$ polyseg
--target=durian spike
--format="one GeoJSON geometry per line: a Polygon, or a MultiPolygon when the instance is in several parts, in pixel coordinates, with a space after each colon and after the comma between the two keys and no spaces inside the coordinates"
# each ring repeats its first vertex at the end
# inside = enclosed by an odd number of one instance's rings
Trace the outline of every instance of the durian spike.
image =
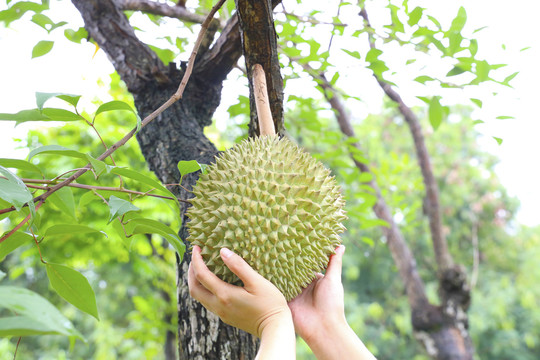
{"type": "Polygon", "coordinates": [[[254,94],[260,131],[260,136],[269,135],[276,135],[270,107],[265,74],[263,67],[259,64],[255,64],[253,68],[253,72],[254,94]]]}

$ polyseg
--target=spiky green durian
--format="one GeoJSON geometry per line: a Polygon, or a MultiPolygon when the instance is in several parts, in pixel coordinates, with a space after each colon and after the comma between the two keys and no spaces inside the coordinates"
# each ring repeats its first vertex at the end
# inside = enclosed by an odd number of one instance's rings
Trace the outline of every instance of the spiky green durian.
{"type": "Polygon", "coordinates": [[[329,256],[341,242],[339,234],[345,229],[341,222],[346,218],[343,208],[344,200],[334,178],[323,165],[290,141],[273,136],[265,136],[254,139],[246,140],[220,155],[200,178],[193,190],[192,208],[188,209],[190,242],[202,248],[202,255],[209,269],[225,281],[234,284],[241,284],[240,280],[225,266],[219,254],[221,248],[226,247],[243,257],[250,265],[279,289],[288,301],[294,298],[327,266],[329,256]]]}

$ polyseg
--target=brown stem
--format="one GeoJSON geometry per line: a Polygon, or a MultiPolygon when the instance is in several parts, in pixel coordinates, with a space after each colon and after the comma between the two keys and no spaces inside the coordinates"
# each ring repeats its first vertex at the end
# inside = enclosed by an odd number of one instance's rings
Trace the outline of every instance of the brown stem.
{"type": "Polygon", "coordinates": [[[39,241],[38,243],[37,238],[32,229],[30,227],[30,231],[32,235],[38,250],[40,257],[40,259],[43,264],[47,264],[47,263],[43,258],[39,244],[39,241]]]}
{"type": "MultiPolygon", "coordinates": [[[[426,146],[424,137],[420,123],[416,115],[411,108],[406,105],[399,94],[393,89],[391,85],[375,74],[374,75],[379,85],[388,97],[397,104],[399,110],[409,127],[414,143],[418,162],[421,170],[426,191],[427,203],[426,212],[428,217],[434,251],[439,270],[439,274],[454,267],[454,263],[448,248],[445,236],[443,230],[438,187],[433,171],[429,154],[426,146]]],[[[366,10],[363,8],[359,14],[363,17],[367,28],[372,30],[366,10]]],[[[375,43],[372,32],[367,33],[371,49],[375,48],[375,43]]]]}
{"type": "MultiPolygon", "coordinates": [[[[33,214],[28,214],[22,221],[9,232],[1,237],[0,240],[0,244],[18,230],[26,223],[31,219],[32,215],[33,214]]],[[[35,209],[36,211],[40,208],[43,203],[43,201],[41,201],[36,205],[35,209]]]]}
{"type": "MultiPolygon", "coordinates": [[[[150,190],[146,192],[141,192],[127,189],[119,187],[117,188],[113,187],[97,186],[75,183],[71,183],[65,186],[84,189],[91,190],[97,190],[108,191],[121,192],[135,195],[148,196],[152,197],[165,199],[170,200],[175,200],[174,198],[166,196],[148,193],[156,189],[150,189],[150,190]]],[[[46,191],[51,188],[45,186],[39,186],[28,184],[32,182],[43,183],[48,183],[47,180],[24,179],[23,181],[26,183],[27,187],[46,191]]],[[[191,202],[181,199],[176,199],[176,200],[187,203],[191,202]]],[[[2,213],[1,209],[0,213],[2,213]]]]}
{"type": "MultiPolygon", "coordinates": [[[[193,13],[182,6],[172,6],[155,1],[143,0],[116,0],[116,2],[122,10],[127,10],[140,11],[156,15],[159,15],[178,19],[186,22],[197,23],[203,23],[205,20],[205,16],[193,13]]],[[[219,24],[219,28],[223,28],[224,24],[220,23],[216,18],[216,22],[219,24]]]]}
{"type": "Polygon", "coordinates": [[[260,64],[255,64],[252,72],[253,76],[253,82],[255,102],[258,116],[259,127],[261,136],[266,135],[274,135],[276,134],[273,121],[268,94],[266,80],[265,72],[260,64]]]}

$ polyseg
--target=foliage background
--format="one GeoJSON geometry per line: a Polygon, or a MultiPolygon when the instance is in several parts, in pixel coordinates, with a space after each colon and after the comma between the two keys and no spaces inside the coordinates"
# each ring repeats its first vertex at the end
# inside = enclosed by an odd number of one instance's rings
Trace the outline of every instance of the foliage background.
{"type": "MultiPolygon", "coordinates": [[[[536,334],[540,333],[539,290],[536,284],[540,271],[537,265],[540,255],[540,228],[520,225],[515,219],[520,202],[508,194],[495,172],[498,159],[479,145],[484,141],[474,124],[473,107],[468,104],[450,106],[451,115],[437,131],[429,130],[428,144],[441,190],[441,199],[450,248],[455,258],[478,276],[470,312],[471,332],[479,358],[500,359],[537,359],[540,355],[540,344],[536,334]],[[473,239],[476,235],[481,265],[475,269],[473,265],[473,239]]],[[[55,336],[25,337],[19,348],[18,358],[65,359],[118,359],[163,358],[163,343],[168,331],[175,333],[175,286],[174,253],[161,238],[140,235],[128,240],[112,225],[106,225],[109,209],[97,199],[76,207],[76,214],[69,214],[53,203],[41,216],[39,227],[46,228],[54,222],[79,221],[104,231],[109,235],[76,235],[43,241],[43,255],[48,261],[65,264],[82,271],[96,291],[101,317],[100,323],[77,310],[51,291],[35,245],[29,244],[21,247],[0,263],[0,269],[8,274],[1,284],[20,285],[38,292],[62,310],[88,339],[88,344],[77,343],[71,350],[67,339],[55,336]]],[[[344,238],[347,248],[344,276],[347,299],[347,316],[354,330],[380,359],[394,358],[397,353],[404,359],[426,359],[422,349],[413,338],[408,307],[395,268],[369,208],[373,197],[360,183],[367,180],[354,168],[341,144],[342,139],[332,113],[316,91],[301,92],[295,74],[284,62],[288,93],[286,125],[291,137],[331,168],[343,187],[347,197],[348,231],[344,238]]],[[[393,105],[384,101],[380,110],[374,111],[352,99],[347,103],[356,111],[355,128],[373,165],[379,184],[416,256],[431,297],[436,299],[433,258],[427,223],[423,218],[423,185],[407,129],[393,105]]],[[[82,123],[62,123],[54,127],[32,126],[19,142],[21,149],[32,149],[40,145],[57,144],[76,148],[82,152],[93,151],[100,146],[97,138],[82,123]]],[[[241,88],[226,99],[214,125],[206,130],[219,149],[227,148],[247,134],[247,90],[241,88]]],[[[132,102],[117,76],[106,77],[107,70],[91,89],[83,108],[91,110],[110,97],[132,102]],[[103,94],[103,88],[110,94],[93,98],[96,93],[103,94]]],[[[101,134],[109,144],[133,127],[134,120],[123,113],[106,113],[97,123],[101,134]]],[[[173,212],[158,199],[140,199],[135,203],[147,215],[176,227],[173,212]]],[[[131,142],[115,156],[117,162],[151,176],[135,142],[131,142]]],[[[84,166],[71,158],[39,157],[39,166],[50,171],[49,178],[69,169],[84,166]]],[[[0,339],[0,359],[11,359],[17,339],[0,339]]],[[[424,129],[430,129],[426,108],[420,102],[415,110],[423,115],[424,129]]],[[[299,342],[299,359],[311,359],[308,349],[299,342]]],[[[100,185],[112,186],[118,182],[113,175],[101,179],[100,185]]],[[[72,91],[68,86],[59,88],[51,82],[44,91],[72,91]]],[[[244,83],[240,73],[231,74],[230,82],[244,83]]],[[[90,57],[93,49],[90,44],[85,44],[86,58],[90,57]]],[[[10,228],[10,223],[4,220],[0,225],[4,231],[10,228]]],[[[161,39],[156,45],[174,49],[161,39]]],[[[83,192],[74,191],[77,205],[83,192]]],[[[59,70],[52,78],[67,78],[59,70]]],[[[352,85],[344,80],[341,84],[344,89],[352,85]]],[[[171,31],[165,26],[159,26],[162,32],[171,31]]],[[[40,65],[39,75],[47,71],[40,65]]],[[[76,73],[85,73],[86,69],[76,69],[76,73]]],[[[195,26],[184,35],[197,31],[195,26]]],[[[58,40],[55,46],[67,46],[58,40]]],[[[54,52],[43,58],[55,58],[54,52]]],[[[174,56],[165,51],[162,56],[174,56]]]]}

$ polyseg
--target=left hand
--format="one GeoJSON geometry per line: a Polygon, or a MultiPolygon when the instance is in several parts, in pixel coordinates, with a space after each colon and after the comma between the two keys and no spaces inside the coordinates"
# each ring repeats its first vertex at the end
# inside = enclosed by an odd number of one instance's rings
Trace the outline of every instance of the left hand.
{"type": "Polygon", "coordinates": [[[256,336],[261,337],[264,330],[271,323],[275,324],[280,322],[287,321],[291,318],[291,313],[284,297],[276,287],[250,267],[242,258],[228,249],[222,247],[220,254],[224,262],[232,272],[236,274],[244,283],[244,287],[234,286],[223,281],[210,271],[204,263],[201,254],[201,249],[197,246],[193,246],[192,257],[188,274],[188,284],[191,296],[200,302],[207,309],[218,315],[226,323],[241,329],[256,336]]]}

